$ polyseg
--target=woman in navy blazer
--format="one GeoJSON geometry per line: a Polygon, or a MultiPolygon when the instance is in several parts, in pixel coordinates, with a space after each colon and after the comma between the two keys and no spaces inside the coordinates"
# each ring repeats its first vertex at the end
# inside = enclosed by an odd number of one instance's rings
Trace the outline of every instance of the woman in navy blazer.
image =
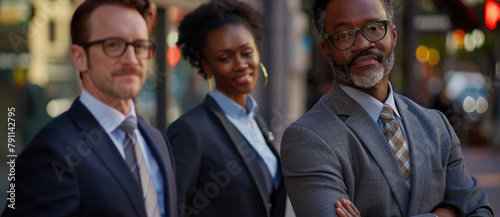
{"type": "Polygon", "coordinates": [[[259,49],[262,37],[259,13],[243,2],[233,2],[213,1],[201,6],[184,18],[179,27],[179,40],[177,44],[182,48],[182,53],[199,72],[203,76],[211,82],[213,77],[217,88],[207,95],[203,103],[181,117],[167,128],[167,134],[172,146],[176,167],[176,177],[178,185],[178,210],[181,216],[273,217],[284,216],[285,210],[286,194],[281,173],[279,156],[272,143],[272,134],[262,120],[256,116],[257,104],[249,93],[255,88],[259,75],[260,56],[259,49]]]}

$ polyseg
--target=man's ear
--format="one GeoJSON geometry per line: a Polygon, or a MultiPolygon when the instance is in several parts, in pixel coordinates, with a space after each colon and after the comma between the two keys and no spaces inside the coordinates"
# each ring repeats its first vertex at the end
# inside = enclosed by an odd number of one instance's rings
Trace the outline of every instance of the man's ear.
{"type": "Polygon", "coordinates": [[[84,73],[88,71],[88,61],[86,53],[86,50],[81,46],[73,44],[72,46],[71,44],[70,53],[71,59],[74,66],[80,73],[84,73]]]}
{"type": "Polygon", "coordinates": [[[391,28],[392,40],[392,41],[394,45],[395,46],[397,42],[397,33],[396,26],[394,26],[391,28]]]}
{"type": "Polygon", "coordinates": [[[331,58],[330,52],[328,48],[328,46],[329,45],[325,44],[329,42],[322,41],[320,45],[321,45],[321,49],[323,53],[326,58],[326,59],[330,60],[331,58]]]}
{"type": "Polygon", "coordinates": [[[208,63],[205,59],[201,59],[201,66],[203,70],[206,74],[209,77],[213,76],[213,74],[210,67],[208,63]]]}

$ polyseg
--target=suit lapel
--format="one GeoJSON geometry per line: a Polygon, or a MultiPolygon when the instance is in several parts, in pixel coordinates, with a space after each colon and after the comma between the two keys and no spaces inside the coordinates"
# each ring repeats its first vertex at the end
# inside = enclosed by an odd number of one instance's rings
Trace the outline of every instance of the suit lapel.
{"type": "Polygon", "coordinates": [[[403,176],[400,171],[396,158],[383,134],[379,129],[378,125],[371,118],[364,108],[351,98],[335,83],[330,91],[329,96],[324,100],[326,105],[334,110],[334,111],[354,133],[360,139],[362,143],[371,154],[378,165],[395,196],[399,207],[402,212],[401,215],[405,215],[408,205],[410,196],[403,176]]]}
{"type": "Polygon", "coordinates": [[[161,174],[163,179],[164,193],[165,215],[167,217],[171,216],[175,216],[176,206],[170,207],[170,204],[177,204],[176,189],[175,182],[173,182],[175,175],[173,168],[172,157],[171,152],[168,147],[165,137],[157,130],[153,128],[148,124],[141,118],[138,118],[138,123],[139,129],[148,146],[160,169],[161,174]]]}
{"type": "Polygon", "coordinates": [[[276,217],[283,217],[286,207],[286,201],[287,199],[285,186],[284,182],[284,178],[282,174],[281,167],[281,161],[279,153],[276,149],[274,145],[274,136],[270,129],[268,128],[264,121],[260,116],[256,116],[256,121],[263,134],[265,140],[268,146],[276,157],[278,165],[277,164],[278,169],[273,181],[279,180],[280,184],[276,188],[270,201],[272,205],[271,216],[276,217]]]}
{"type": "Polygon", "coordinates": [[[94,153],[109,172],[117,181],[126,193],[134,206],[136,213],[143,215],[146,212],[142,200],[142,195],[140,187],[133,177],[121,155],[119,153],[112,141],[104,130],[80,101],[79,98],[76,98],[68,112],[69,116],[73,119],[76,126],[81,130],[84,135],[82,139],[87,144],[91,144],[94,153]]]}
{"type": "MultiPolygon", "coordinates": [[[[258,163],[254,152],[251,146],[247,141],[241,134],[232,124],[227,118],[216,102],[211,97],[207,95],[203,103],[207,107],[212,111],[219,120],[232,141],[237,150],[239,154],[242,158],[252,177],[258,189],[265,207],[267,208],[270,202],[267,188],[265,178],[258,163]]],[[[269,216],[269,211],[267,215],[269,216]]]]}
{"type": "MultiPolygon", "coordinates": [[[[426,194],[431,193],[427,185],[428,181],[429,173],[432,169],[428,159],[433,159],[430,150],[433,150],[429,143],[422,141],[426,137],[422,127],[420,127],[418,118],[408,109],[408,105],[401,100],[399,95],[394,94],[394,97],[399,111],[401,115],[409,146],[411,170],[411,178],[412,180],[410,204],[422,204],[421,201],[424,200],[426,194]]],[[[413,213],[418,213],[418,206],[414,205],[409,207],[408,214],[413,213]]]]}
{"type": "Polygon", "coordinates": [[[274,178],[274,182],[277,179],[281,180],[280,181],[280,185],[275,187],[278,188],[284,183],[281,168],[281,163],[280,156],[274,145],[273,140],[274,142],[274,136],[271,131],[271,130],[267,128],[265,123],[263,119],[257,116],[256,119],[257,124],[262,133],[267,145],[275,156],[277,160],[278,165],[277,166],[278,168],[276,176],[274,178]],[[277,176],[279,176],[281,177],[277,177],[277,176]]]}
{"type": "Polygon", "coordinates": [[[264,122],[261,118],[257,116],[256,119],[257,124],[259,127],[268,146],[276,157],[279,163],[280,159],[279,154],[274,145],[274,136],[272,132],[267,128],[265,123],[264,122]]]}

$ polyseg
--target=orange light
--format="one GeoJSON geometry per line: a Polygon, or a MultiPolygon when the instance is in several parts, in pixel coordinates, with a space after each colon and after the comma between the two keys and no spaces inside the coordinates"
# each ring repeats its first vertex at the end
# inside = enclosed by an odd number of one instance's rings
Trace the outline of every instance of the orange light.
{"type": "Polygon", "coordinates": [[[430,65],[434,65],[433,66],[438,64],[440,59],[440,55],[439,51],[438,51],[435,49],[429,49],[429,52],[427,54],[427,61],[430,65]]]}
{"type": "Polygon", "coordinates": [[[419,47],[418,45],[416,52],[416,56],[417,60],[421,63],[426,63],[427,61],[427,56],[429,51],[428,47],[424,46],[425,45],[420,45],[419,47]]]}
{"type": "Polygon", "coordinates": [[[500,3],[494,0],[487,0],[485,4],[485,25],[488,29],[493,30],[497,27],[497,22],[500,21],[500,3]]]}
{"type": "Polygon", "coordinates": [[[173,66],[177,65],[180,60],[181,54],[179,49],[177,45],[170,47],[167,49],[167,62],[172,66],[173,66]]]}
{"type": "Polygon", "coordinates": [[[463,48],[465,35],[466,35],[464,31],[459,29],[458,29],[454,31],[453,35],[453,39],[456,43],[458,47],[459,48],[463,48]]]}

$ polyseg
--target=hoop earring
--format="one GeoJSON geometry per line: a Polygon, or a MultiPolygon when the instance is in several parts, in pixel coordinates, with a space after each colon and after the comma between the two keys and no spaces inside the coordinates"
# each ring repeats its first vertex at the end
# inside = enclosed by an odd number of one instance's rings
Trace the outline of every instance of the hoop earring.
{"type": "Polygon", "coordinates": [[[209,91],[212,92],[213,92],[214,88],[214,85],[212,83],[212,76],[209,76],[208,79],[209,91]]]}
{"type": "Polygon", "coordinates": [[[264,84],[262,88],[259,89],[263,89],[267,86],[268,82],[268,74],[266,69],[262,62],[261,61],[259,65],[262,71],[265,78],[264,84]]]}

